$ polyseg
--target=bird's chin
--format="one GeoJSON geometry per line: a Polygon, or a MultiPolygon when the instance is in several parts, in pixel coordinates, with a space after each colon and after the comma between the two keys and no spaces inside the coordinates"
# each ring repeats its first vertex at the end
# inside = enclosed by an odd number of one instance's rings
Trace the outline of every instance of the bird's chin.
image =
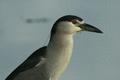
{"type": "Polygon", "coordinates": [[[81,31],[77,31],[77,33],[79,32],[81,31]]]}
{"type": "Polygon", "coordinates": [[[79,32],[79,33],[83,30],[78,30],[77,33],[79,32]]]}

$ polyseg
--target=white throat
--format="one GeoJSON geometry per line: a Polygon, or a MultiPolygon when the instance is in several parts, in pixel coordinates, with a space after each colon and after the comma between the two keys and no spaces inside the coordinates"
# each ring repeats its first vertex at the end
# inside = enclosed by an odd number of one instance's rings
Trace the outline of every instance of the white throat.
{"type": "Polygon", "coordinates": [[[51,74],[52,72],[51,79],[52,80],[56,80],[56,78],[58,78],[65,69],[67,66],[70,60],[72,52],[73,46],[73,34],[58,33],[57,33],[55,34],[54,34],[48,45],[47,50],[47,59],[48,65],[47,65],[49,70],[48,70],[51,74]]]}

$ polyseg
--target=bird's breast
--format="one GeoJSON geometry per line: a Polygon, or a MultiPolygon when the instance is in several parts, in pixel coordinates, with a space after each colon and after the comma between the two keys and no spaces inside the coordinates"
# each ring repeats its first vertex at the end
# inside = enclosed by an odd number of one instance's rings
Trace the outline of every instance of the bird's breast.
{"type": "Polygon", "coordinates": [[[73,42],[72,37],[69,38],[65,37],[68,39],[65,39],[65,38],[61,40],[62,39],[60,39],[56,41],[52,40],[54,41],[52,42],[48,45],[47,52],[47,59],[49,72],[52,73],[53,78],[54,77],[59,77],[63,71],[64,71],[68,64],[70,60],[72,52],[73,46],[73,42]]]}

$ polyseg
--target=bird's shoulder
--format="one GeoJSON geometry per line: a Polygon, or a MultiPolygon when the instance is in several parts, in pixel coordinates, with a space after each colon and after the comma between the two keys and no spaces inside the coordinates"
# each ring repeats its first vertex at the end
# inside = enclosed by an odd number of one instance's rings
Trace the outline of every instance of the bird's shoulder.
{"type": "Polygon", "coordinates": [[[13,71],[5,80],[13,80],[18,74],[22,72],[30,69],[34,67],[39,63],[42,62],[43,58],[47,57],[46,56],[46,48],[48,47],[45,46],[41,48],[40,48],[31,54],[26,60],[13,71]]]}

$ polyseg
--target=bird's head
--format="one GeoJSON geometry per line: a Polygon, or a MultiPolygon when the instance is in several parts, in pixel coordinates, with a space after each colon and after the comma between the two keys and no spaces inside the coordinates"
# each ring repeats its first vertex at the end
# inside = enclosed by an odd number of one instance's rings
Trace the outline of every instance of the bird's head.
{"type": "Polygon", "coordinates": [[[87,31],[91,32],[102,33],[102,31],[95,27],[89,24],[85,23],[83,19],[79,17],[72,15],[68,15],[64,16],[58,19],[54,24],[51,31],[51,35],[53,35],[57,32],[71,34],[82,31],[87,31]]]}

